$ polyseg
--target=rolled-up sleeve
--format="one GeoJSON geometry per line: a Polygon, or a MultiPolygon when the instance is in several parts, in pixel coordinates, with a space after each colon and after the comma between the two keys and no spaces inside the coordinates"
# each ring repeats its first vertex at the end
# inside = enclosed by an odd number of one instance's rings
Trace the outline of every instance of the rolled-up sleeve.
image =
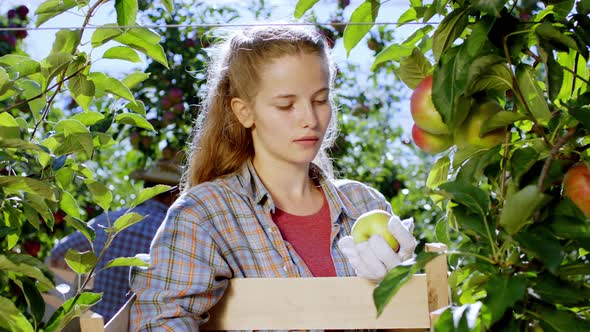
{"type": "Polygon", "coordinates": [[[137,331],[197,331],[199,325],[206,321],[208,310],[219,301],[228,285],[228,281],[232,274],[231,270],[219,252],[212,237],[202,223],[212,222],[213,216],[207,214],[207,208],[202,204],[190,198],[185,197],[180,199],[171,207],[165,220],[154,238],[150,251],[150,268],[134,268],[131,272],[131,288],[137,297],[131,312],[130,330],[137,331]]]}

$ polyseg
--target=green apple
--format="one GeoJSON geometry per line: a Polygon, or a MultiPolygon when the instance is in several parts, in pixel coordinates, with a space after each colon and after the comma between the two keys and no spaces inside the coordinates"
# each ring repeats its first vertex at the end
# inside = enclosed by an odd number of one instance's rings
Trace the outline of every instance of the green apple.
{"type": "Polygon", "coordinates": [[[480,131],[483,124],[496,113],[503,110],[502,106],[495,101],[488,101],[473,108],[468,116],[461,125],[457,127],[454,133],[454,142],[460,149],[470,145],[485,148],[490,148],[499,144],[504,140],[505,134],[505,129],[503,128],[493,130],[482,135],[480,135],[480,131]]]}
{"type": "Polygon", "coordinates": [[[368,240],[371,236],[376,234],[381,235],[391,248],[396,252],[398,252],[400,247],[398,242],[388,229],[388,222],[392,215],[387,212],[382,210],[376,209],[363,214],[357,219],[352,228],[351,235],[356,243],[360,243],[368,240]]]}
{"type": "Polygon", "coordinates": [[[564,176],[563,185],[563,195],[569,198],[584,214],[588,218],[590,218],[590,170],[587,164],[583,162],[580,162],[569,169],[564,176]]]}
{"type": "Polygon", "coordinates": [[[442,152],[446,150],[453,145],[453,139],[451,135],[443,134],[432,134],[428,132],[421,129],[414,123],[412,130],[412,137],[415,144],[422,150],[428,153],[434,154],[442,152]]]}
{"type": "Polygon", "coordinates": [[[445,123],[444,123],[440,114],[435,107],[432,100],[432,75],[431,75],[424,78],[413,91],[410,102],[411,116],[419,128],[432,134],[449,134],[449,129],[445,123]]]}

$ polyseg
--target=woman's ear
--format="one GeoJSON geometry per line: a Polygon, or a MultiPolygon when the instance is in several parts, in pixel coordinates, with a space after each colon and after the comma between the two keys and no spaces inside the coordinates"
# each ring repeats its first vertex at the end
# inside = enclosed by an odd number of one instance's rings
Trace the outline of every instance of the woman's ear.
{"type": "Polygon", "coordinates": [[[240,98],[231,98],[231,107],[233,112],[238,119],[241,124],[246,128],[251,128],[254,123],[254,116],[249,105],[245,101],[240,98]]]}

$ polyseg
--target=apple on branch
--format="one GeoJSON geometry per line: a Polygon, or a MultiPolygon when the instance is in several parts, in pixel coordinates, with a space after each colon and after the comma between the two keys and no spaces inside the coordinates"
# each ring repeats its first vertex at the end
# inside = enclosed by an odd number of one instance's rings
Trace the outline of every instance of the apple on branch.
{"type": "Polygon", "coordinates": [[[453,139],[451,135],[443,134],[433,134],[426,131],[422,129],[416,124],[414,124],[412,130],[412,137],[415,144],[422,150],[428,153],[434,154],[442,152],[448,149],[453,145],[453,139]]]}
{"type": "Polygon", "coordinates": [[[399,252],[400,246],[396,238],[391,233],[388,228],[388,224],[391,214],[382,210],[376,209],[363,214],[357,219],[352,228],[351,234],[355,242],[358,243],[368,241],[371,236],[380,234],[387,243],[395,252],[399,252]]]}
{"type": "Polygon", "coordinates": [[[563,195],[571,200],[584,214],[588,218],[590,218],[590,171],[588,165],[584,162],[580,162],[569,169],[564,176],[563,185],[563,195]]]}
{"type": "Polygon", "coordinates": [[[433,134],[449,134],[449,127],[444,123],[440,114],[435,107],[432,100],[432,75],[431,75],[424,78],[413,91],[410,102],[411,111],[411,115],[417,126],[423,130],[433,134]]]}
{"type": "Polygon", "coordinates": [[[457,127],[454,134],[454,141],[458,148],[463,148],[470,145],[485,148],[491,148],[499,144],[504,140],[505,134],[505,129],[503,128],[496,129],[481,135],[481,127],[488,119],[498,112],[503,110],[503,107],[495,101],[488,101],[479,105],[474,108],[460,126],[457,127]]]}

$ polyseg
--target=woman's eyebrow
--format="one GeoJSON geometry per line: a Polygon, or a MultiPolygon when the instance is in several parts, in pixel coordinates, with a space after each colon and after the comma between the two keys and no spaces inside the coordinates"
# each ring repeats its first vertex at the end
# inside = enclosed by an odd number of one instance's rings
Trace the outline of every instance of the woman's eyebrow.
{"type": "MultiPolygon", "coordinates": [[[[280,95],[273,96],[272,99],[278,99],[289,98],[293,98],[297,96],[294,94],[278,94],[280,95]]],[[[324,92],[329,91],[329,89],[328,87],[324,87],[320,89],[312,94],[312,96],[315,96],[324,92]]]]}

